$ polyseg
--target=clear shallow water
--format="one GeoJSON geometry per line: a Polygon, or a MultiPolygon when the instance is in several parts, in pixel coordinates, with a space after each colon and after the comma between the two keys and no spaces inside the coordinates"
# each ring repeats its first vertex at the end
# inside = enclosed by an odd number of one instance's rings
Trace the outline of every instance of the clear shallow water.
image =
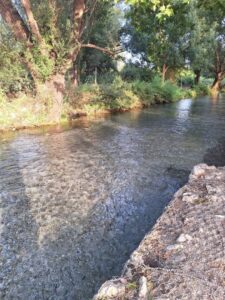
{"type": "Polygon", "coordinates": [[[225,165],[225,97],[216,102],[205,97],[196,101],[183,100],[175,104],[154,107],[148,110],[130,112],[123,114],[110,116],[105,119],[88,122],[69,131],[33,134],[26,132],[20,133],[10,138],[2,138],[0,148],[0,299],[91,299],[97,288],[107,279],[120,274],[123,265],[146,233],[150,230],[175,191],[186,182],[191,169],[196,163],[204,162],[225,165]]]}

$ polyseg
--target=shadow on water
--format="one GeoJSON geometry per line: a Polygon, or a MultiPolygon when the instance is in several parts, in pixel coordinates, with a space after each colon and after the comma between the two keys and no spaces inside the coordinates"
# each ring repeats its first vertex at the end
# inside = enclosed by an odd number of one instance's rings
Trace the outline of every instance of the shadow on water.
{"type": "Polygon", "coordinates": [[[220,139],[219,140],[215,146],[207,150],[203,160],[204,162],[205,163],[209,165],[213,165],[217,167],[225,166],[225,137],[220,139]]]}
{"type": "MultiPolygon", "coordinates": [[[[0,262],[1,266],[0,271],[0,299],[28,299],[29,291],[24,288],[27,284],[26,280],[35,275],[31,263],[34,258],[32,255],[38,248],[36,236],[37,234],[37,225],[30,213],[29,202],[29,198],[26,193],[26,189],[20,169],[18,158],[19,156],[15,149],[10,149],[10,151],[5,149],[1,152],[0,185],[0,262]]],[[[35,288],[30,281],[30,289],[35,288]]]]}

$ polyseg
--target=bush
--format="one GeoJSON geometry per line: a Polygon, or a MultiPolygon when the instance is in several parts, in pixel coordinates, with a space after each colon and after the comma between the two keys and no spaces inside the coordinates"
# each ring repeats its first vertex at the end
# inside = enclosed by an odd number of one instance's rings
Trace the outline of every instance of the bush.
{"type": "Polygon", "coordinates": [[[210,94],[209,93],[209,87],[203,83],[199,83],[198,85],[194,86],[194,89],[196,93],[196,96],[201,96],[210,94]]]}
{"type": "Polygon", "coordinates": [[[136,107],[140,107],[142,104],[138,98],[133,92],[130,85],[122,81],[120,77],[116,77],[112,84],[110,85],[103,84],[98,86],[98,91],[89,103],[85,104],[84,107],[85,111],[89,114],[91,114],[97,111],[118,110],[125,110],[130,109],[136,107]]]}
{"type": "Polygon", "coordinates": [[[147,106],[155,103],[155,99],[153,91],[151,84],[151,83],[146,82],[142,81],[137,81],[132,84],[132,89],[135,95],[137,95],[143,103],[143,104],[147,106]]]}
{"type": "Polygon", "coordinates": [[[141,81],[136,81],[129,83],[124,81],[117,75],[111,84],[104,84],[94,85],[84,84],[75,89],[71,89],[68,96],[68,110],[73,111],[72,115],[80,112],[84,112],[88,114],[99,112],[122,110],[126,110],[141,107],[147,107],[153,104],[160,103],[170,103],[186,97],[194,98],[199,95],[204,94],[209,90],[206,85],[199,85],[199,87],[194,89],[183,89],[168,80],[163,83],[160,77],[155,77],[151,82],[141,81]]]}
{"type": "Polygon", "coordinates": [[[162,93],[166,101],[171,102],[177,101],[178,100],[182,98],[184,94],[182,90],[176,85],[168,81],[166,81],[162,86],[162,93]]]}
{"type": "Polygon", "coordinates": [[[194,77],[195,77],[193,72],[192,70],[184,69],[180,69],[182,70],[178,70],[176,74],[176,79],[179,86],[189,87],[193,86],[194,82],[194,77]]]}
{"type": "Polygon", "coordinates": [[[36,125],[40,125],[48,123],[49,108],[45,100],[39,99],[38,100],[29,96],[24,95],[20,95],[20,97],[13,99],[9,100],[5,98],[1,93],[0,98],[0,128],[2,129],[11,127],[18,127],[23,126],[27,127],[36,125]]]}
{"type": "Polygon", "coordinates": [[[161,78],[157,77],[155,77],[152,82],[144,82],[138,81],[133,84],[133,90],[136,95],[143,101],[145,105],[148,105],[156,103],[166,103],[173,102],[183,97],[183,93],[181,89],[177,86],[169,81],[162,83],[161,78]]]}

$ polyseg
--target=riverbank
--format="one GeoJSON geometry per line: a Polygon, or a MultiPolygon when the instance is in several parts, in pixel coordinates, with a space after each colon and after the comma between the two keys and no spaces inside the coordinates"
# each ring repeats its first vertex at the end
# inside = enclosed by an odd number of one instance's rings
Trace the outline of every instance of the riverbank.
{"type": "Polygon", "coordinates": [[[95,300],[106,300],[108,299],[122,300],[140,299],[138,300],[159,299],[215,299],[220,300],[225,299],[225,283],[224,279],[225,267],[225,204],[225,168],[219,168],[211,167],[204,164],[194,167],[187,184],[176,193],[173,199],[149,234],[148,233],[137,249],[126,264],[121,277],[104,283],[95,297],[95,300]]]}
{"type": "Polygon", "coordinates": [[[28,128],[32,128],[65,122],[82,117],[86,117],[98,115],[129,111],[136,109],[140,109],[154,105],[174,102],[184,98],[194,98],[198,96],[206,94],[208,90],[207,86],[200,86],[193,89],[181,88],[174,84],[168,81],[163,83],[157,78],[150,82],[137,81],[130,83],[125,82],[119,79],[115,80],[112,84],[105,84],[97,85],[85,84],[75,88],[68,87],[64,102],[58,105],[52,100],[50,96],[43,93],[35,97],[30,95],[19,95],[15,98],[9,98],[5,95],[0,93],[0,131],[15,130],[28,128]],[[61,118],[57,119],[51,119],[55,111],[60,111],[61,118]]]}

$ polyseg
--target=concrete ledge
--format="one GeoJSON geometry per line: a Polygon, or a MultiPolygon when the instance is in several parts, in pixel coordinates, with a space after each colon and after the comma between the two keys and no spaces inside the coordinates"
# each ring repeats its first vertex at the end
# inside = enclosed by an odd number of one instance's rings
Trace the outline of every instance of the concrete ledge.
{"type": "Polygon", "coordinates": [[[180,299],[195,300],[208,300],[212,299],[221,300],[225,300],[225,168],[216,168],[202,164],[195,167],[190,175],[189,182],[175,194],[173,199],[170,203],[149,234],[147,234],[136,251],[134,252],[124,268],[121,278],[108,281],[101,287],[98,293],[94,298],[96,300],[103,300],[113,299],[120,300],[130,299],[147,300],[151,299],[164,300],[180,299]]]}

